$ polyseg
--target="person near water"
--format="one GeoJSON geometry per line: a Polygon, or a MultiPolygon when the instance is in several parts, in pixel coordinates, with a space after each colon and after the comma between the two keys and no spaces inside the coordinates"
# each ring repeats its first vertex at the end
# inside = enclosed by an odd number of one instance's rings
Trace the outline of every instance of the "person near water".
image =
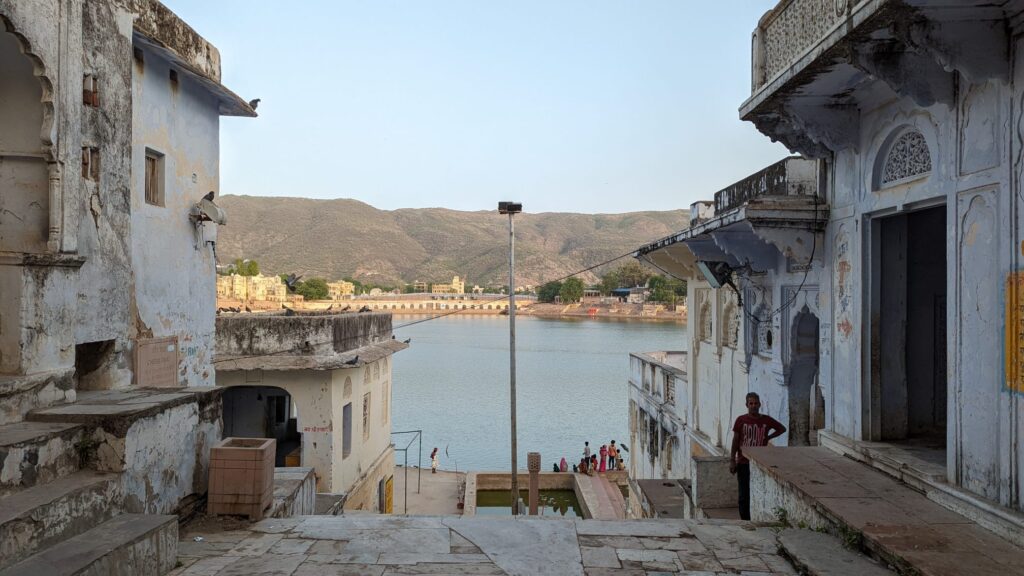
{"type": "Polygon", "coordinates": [[[589,473],[588,472],[589,459],[585,457],[581,459],[579,466],[579,472],[585,474],[589,473]]]}
{"type": "Polygon", "coordinates": [[[430,457],[431,459],[431,463],[432,473],[436,473],[439,467],[438,449],[439,448],[435,447],[432,452],[430,457]]]}
{"type": "Polygon", "coordinates": [[[591,455],[591,450],[589,446],[589,442],[585,440],[585,447],[583,452],[584,458],[588,460],[588,462],[589,462],[591,455]]]}
{"type": "Polygon", "coordinates": [[[617,468],[618,450],[616,446],[615,440],[611,440],[608,449],[608,470],[614,470],[617,468]]]}
{"type": "Polygon", "coordinates": [[[559,466],[560,470],[559,471],[564,473],[568,471],[568,465],[566,459],[563,457],[560,462],[559,466]]]}
{"type": "Polygon", "coordinates": [[[553,463],[553,472],[560,472],[560,467],[558,463],[553,463]]]}
{"type": "Polygon", "coordinates": [[[608,453],[608,449],[607,445],[601,445],[599,452],[600,456],[599,463],[599,472],[605,472],[606,470],[607,459],[608,453]]]}
{"type": "Polygon", "coordinates": [[[737,475],[739,487],[738,505],[741,519],[750,521],[750,468],[749,461],[742,453],[742,447],[750,447],[767,446],[771,440],[785,433],[786,427],[771,417],[760,413],[761,404],[758,394],[751,392],[746,395],[747,414],[737,417],[733,427],[733,439],[731,448],[730,473],[737,475]]]}
{"type": "Polygon", "coordinates": [[[591,456],[591,460],[589,465],[591,472],[591,473],[596,472],[598,467],[598,463],[597,461],[598,457],[596,453],[591,456]]]}

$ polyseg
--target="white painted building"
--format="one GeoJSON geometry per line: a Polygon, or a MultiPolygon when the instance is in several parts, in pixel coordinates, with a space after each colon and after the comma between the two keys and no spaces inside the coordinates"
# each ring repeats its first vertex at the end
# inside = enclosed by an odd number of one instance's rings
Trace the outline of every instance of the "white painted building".
{"type": "Polygon", "coordinates": [[[830,214],[823,253],[827,273],[821,279],[819,306],[820,383],[826,417],[820,443],[898,475],[935,499],[1002,533],[1024,534],[1024,426],[1024,357],[1021,303],[1024,299],[1022,224],[1020,103],[1024,89],[1022,2],[848,0],[832,3],[797,0],[782,2],[763,17],[753,35],[752,93],[739,114],[768,136],[809,157],[821,159],[830,214]]]}
{"type": "Polygon", "coordinates": [[[277,465],[313,467],[319,492],[345,496],[344,509],[384,511],[380,504],[388,497],[394,470],[394,450],[391,441],[392,354],[409,346],[392,338],[391,314],[354,312],[346,314],[303,312],[293,315],[243,314],[217,317],[217,386],[228,388],[224,396],[224,435],[228,436],[276,438],[278,447],[277,465]]]}
{"type": "Polygon", "coordinates": [[[821,394],[817,386],[816,332],[821,261],[820,245],[828,211],[818,196],[818,163],[800,158],[787,158],[716,193],[714,202],[693,203],[689,228],[638,250],[637,257],[661,272],[687,281],[688,333],[682,350],[632,354],[630,389],[631,446],[637,446],[629,472],[637,492],[643,492],[639,481],[654,479],[679,479],[689,504],[688,515],[729,516],[724,509],[736,507],[736,480],[727,473],[734,419],[745,412],[745,395],[752,390],[761,396],[764,412],[785,423],[790,431],[775,442],[779,444],[804,445],[815,441],[821,394]],[[713,288],[696,263],[700,262],[726,270],[732,284],[713,288]]]}

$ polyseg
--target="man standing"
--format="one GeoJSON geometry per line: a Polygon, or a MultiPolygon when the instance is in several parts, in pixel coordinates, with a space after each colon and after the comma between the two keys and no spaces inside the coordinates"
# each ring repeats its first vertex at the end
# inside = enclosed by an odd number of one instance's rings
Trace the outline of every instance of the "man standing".
{"type": "Polygon", "coordinates": [[[758,394],[751,392],[746,395],[746,405],[748,413],[737,418],[733,427],[733,438],[731,450],[730,472],[737,475],[739,488],[739,497],[738,502],[741,519],[750,521],[750,468],[749,461],[742,453],[742,447],[750,446],[755,447],[768,445],[769,441],[785,433],[786,427],[769,416],[760,414],[761,403],[758,394]]]}
{"type": "Polygon", "coordinates": [[[615,440],[611,440],[608,450],[608,470],[615,470],[618,456],[618,450],[615,443],[615,440]]]}
{"type": "Polygon", "coordinates": [[[585,447],[583,453],[585,459],[589,462],[591,455],[591,450],[589,446],[589,441],[585,441],[585,447]]]}

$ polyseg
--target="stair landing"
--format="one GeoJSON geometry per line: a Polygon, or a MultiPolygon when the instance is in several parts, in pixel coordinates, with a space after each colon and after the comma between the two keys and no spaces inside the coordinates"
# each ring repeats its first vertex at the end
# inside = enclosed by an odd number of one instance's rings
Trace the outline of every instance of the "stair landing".
{"type": "Polygon", "coordinates": [[[1024,548],[1006,541],[967,518],[957,514],[932,501],[903,483],[866,465],[853,461],[822,447],[744,448],[744,453],[768,479],[799,500],[803,507],[809,507],[849,536],[862,538],[864,547],[906,573],[918,573],[924,576],[941,576],[962,574],[968,569],[973,576],[997,576],[1024,575],[1024,548]]]}

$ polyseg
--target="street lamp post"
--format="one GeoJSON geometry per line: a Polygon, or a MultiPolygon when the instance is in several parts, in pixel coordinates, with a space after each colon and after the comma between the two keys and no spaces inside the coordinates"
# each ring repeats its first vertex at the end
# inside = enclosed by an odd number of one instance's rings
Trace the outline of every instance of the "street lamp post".
{"type": "Polygon", "coordinates": [[[517,468],[516,396],[515,313],[514,251],[514,214],[522,212],[522,203],[504,201],[499,203],[498,208],[500,214],[507,214],[509,218],[509,291],[510,349],[510,402],[511,424],[511,488],[512,504],[511,508],[513,516],[519,515],[519,498],[517,468]]]}

